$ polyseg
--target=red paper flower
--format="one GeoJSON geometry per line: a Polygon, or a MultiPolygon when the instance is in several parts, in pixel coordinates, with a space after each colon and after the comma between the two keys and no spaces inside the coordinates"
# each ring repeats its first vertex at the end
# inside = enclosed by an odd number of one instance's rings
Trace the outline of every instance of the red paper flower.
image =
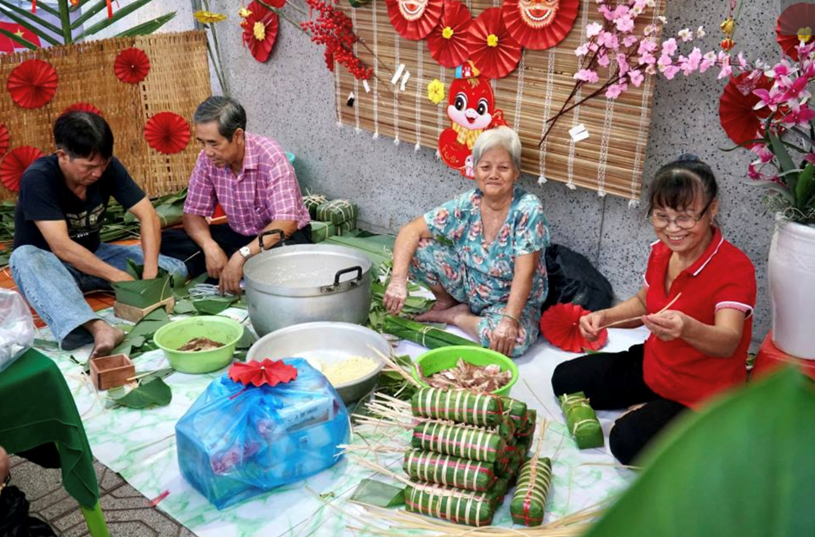
{"type": "Polygon", "coordinates": [[[278,15],[274,12],[254,1],[249,4],[248,9],[252,13],[245,18],[241,24],[243,31],[243,42],[257,61],[262,63],[267,61],[275,43],[279,25],[278,15]]]}
{"type": "Polygon", "coordinates": [[[44,155],[39,149],[29,146],[21,146],[7,153],[0,164],[0,181],[8,189],[15,192],[19,191],[19,186],[21,178],[26,169],[36,160],[44,155]]]}
{"type": "Polygon", "coordinates": [[[87,103],[79,102],[81,103],[76,103],[66,108],[60,115],[64,115],[70,112],[79,111],[92,113],[103,117],[103,114],[98,108],[91,104],[87,103]]]}
{"type": "MultiPolygon", "coordinates": [[[[757,81],[751,82],[748,78],[751,73],[743,73],[731,79],[725,88],[721,97],[719,110],[720,122],[725,132],[732,141],[739,145],[762,137],[763,123],[771,112],[768,106],[754,111],[754,106],[760,101],[759,97],[753,94],[754,90],[760,88],[768,89],[772,87],[773,81],[763,75],[757,81]]],[[[750,148],[755,144],[747,144],[746,148],[750,148]]]]}
{"type": "Polygon", "coordinates": [[[597,351],[607,343],[608,335],[608,329],[602,330],[598,339],[593,342],[588,342],[582,335],[579,328],[579,319],[590,312],[579,306],[571,303],[565,304],[560,303],[548,308],[541,317],[540,326],[542,333],[549,343],[563,350],[570,352],[581,352],[586,350],[597,351]]]}
{"type": "Polygon", "coordinates": [[[579,0],[505,0],[501,8],[504,23],[510,34],[520,45],[529,49],[539,50],[551,48],[561,42],[571,30],[578,13],[579,0]]]}
{"type": "Polygon", "coordinates": [[[191,137],[190,129],[189,125],[185,119],[179,115],[171,112],[162,112],[155,115],[148,120],[144,128],[145,138],[150,146],[157,151],[164,154],[174,154],[183,151],[188,144],[191,137]]]}
{"type": "Polygon", "coordinates": [[[444,0],[386,0],[388,14],[392,25],[399,35],[408,39],[415,40],[423,39],[429,35],[436,25],[442,14],[444,0]]]}
{"type": "Polygon", "coordinates": [[[230,367],[228,374],[229,378],[235,382],[241,383],[245,386],[252,385],[259,387],[263,385],[275,386],[280,383],[285,384],[296,379],[298,372],[296,368],[281,361],[272,360],[267,358],[262,361],[250,361],[246,363],[236,362],[230,367]]]}
{"type": "Polygon", "coordinates": [[[7,129],[4,124],[0,123],[0,159],[6,154],[10,143],[10,135],[7,129]]]}
{"type": "Polygon", "coordinates": [[[810,36],[815,29],[815,5],[801,2],[787,7],[782,13],[777,22],[776,31],[776,38],[784,53],[797,63],[798,59],[798,52],[797,48],[800,43],[798,35],[807,29],[810,36]]]}
{"type": "Polygon", "coordinates": [[[481,13],[470,26],[467,41],[470,52],[470,59],[481,72],[482,76],[495,79],[502,78],[514,70],[520,60],[521,54],[521,47],[512,37],[504,24],[500,8],[490,8],[481,13]]]}
{"type": "Polygon", "coordinates": [[[15,68],[8,77],[7,86],[9,92],[15,103],[24,108],[33,109],[38,108],[48,103],[53,97],[56,92],[58,80],[57,73],[54,67],[44,60],[35,59],[25,61],[15,68]]]}
{"type": "Polygon", "coordinates": [[[114,63],[114,71],[117,78],[123,82],[131,84],[135,84],[143,80],[149,72],[150,68],[150,61],[145,52],[140,49],[134,47],[123,50],[119,53],[114,63]]]}
{"type": "Polygon", "coordinates": [[[443,12],[438,23],[427,37],[427,42],[431,55],[440,65],[450,68],[455,68],[465,63],[469,54],[467,43],[467,32],[473,20],[467,7],[457,0],[446,0],[444,4],[443,12]]]}

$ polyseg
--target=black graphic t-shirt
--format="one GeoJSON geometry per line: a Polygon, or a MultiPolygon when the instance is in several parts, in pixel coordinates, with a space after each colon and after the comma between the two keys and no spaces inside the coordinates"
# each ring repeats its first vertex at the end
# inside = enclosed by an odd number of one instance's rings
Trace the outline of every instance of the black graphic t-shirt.
{"type": "Polygon", "coordinates": [[[20,191],[15,213],[15,225],[14,246],[31,245],[51,251],[47,243],[34,221],[66,221],[70,238],[93,253],[100,244],[100,228],[111,196],[125,208],[129,209],[144,198],[145,194],[133,180],[122,164],[114,157],[98,181],[87,187],[85,200],[78,198],[68,187],[59,166],[57,155],[53,154],[36,160],[23,174],[20,184],[20,191]]]}

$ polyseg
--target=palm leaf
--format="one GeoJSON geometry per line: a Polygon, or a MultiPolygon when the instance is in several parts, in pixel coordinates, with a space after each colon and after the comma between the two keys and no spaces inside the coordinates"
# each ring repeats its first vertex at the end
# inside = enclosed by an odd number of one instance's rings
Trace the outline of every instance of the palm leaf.
{"type": "Polygon", "coordinates": [[[83,8],[90,0],[79,0],[76,5],[71,5],[69,8],[69,13],[73,13],[83,8]]]}
{"type": "MultiPolygon", "coordinates": [[[[106,8],[106,0],[98,0],[96,4],[95,4],[87,10],[83,9],[81,14],[71,25],[71,30],[75,30],[81,26],[85,22],[101,11],[106,8]]],[[[82,2],[83,5],[91,0],[86,0],[82,2]]]]}
{"type": "Polygon", "coordinates": [[[0,0],[0,4],[4,7],[18,15],[27,19],[32,23],[58,34],[61,34],[61,29],[25,9],[22,9],[10,3],[6,0],[0,0]]]}
{"type": "MultiPolygon", "coordinates": [[[[0,0],[0,13],[4,13],[9,19],[17,23],[22,27],[27,29],[52,45],[57,46],[61,44],[49,34],[43,31],[42,29],[31,24],[27,21],[6,8],[8,5],[5,1],[0,0]]],[[[58,29],[56,33],[62,33],[58,29]]]]}
{"type": "Polygon", "coordinates": [[[124,18],[133,12],[139,9],[152,1],[153,0],[136,0],[136,1],[120,9],[110,18],[106,18],[88,28],[79,36],[75,40],[80,40],[88,36],[90,36],[102,30],[124,18]]]}
{"type": "Polygon", "coordinates": [[[170,13],[133,27],[116,35],[116,37],[132,37],[140,35],[148,35],[153,33],[165,24],[174,18],[177,12],[172,12],[170,13]]]}
{"type": "Polygon", "coordinates": [[[9,31],[4,29],[0,29],[0,34],[4,35],[14,41],[24,46],[30,50],[37,50],[39,47],[24,38],[17,35],[9,31]]]}

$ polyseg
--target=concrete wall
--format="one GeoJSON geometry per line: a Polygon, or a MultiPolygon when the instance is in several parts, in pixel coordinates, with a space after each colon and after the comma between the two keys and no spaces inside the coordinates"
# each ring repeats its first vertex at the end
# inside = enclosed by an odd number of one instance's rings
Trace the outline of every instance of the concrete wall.
{"type": "MultiPolygon", "coordinates": [[[[362,221],[370,228],[394,231],[409,220],[473,185],[435,159],[434,152],[426,148],[415,153],[412,144],[394,146],[392,138],[372,139],[369,131],[356,134],[351,126],[336,127],[333,81],[323,62],[322,50],[294,27],[282,21],[274,52],[268,64],[258,64],[242,46],[234,1],[216,0],[211,7],[229,15],[229,20],[218,25],[225,67],[235,96],[248,110],[250,131],[270,136],[298,156],[296,167],[303,188],[332,197],[350,197],[359,203],[362,221]]],[[[646,177],[651,177],[659,166],[682,153],[693,152],[712,165],[721,185],[721,224],[727,238],[748,254],[756,266],[759,286],[754,338],[762,338],[770,326],[770,305],[766,276],[766,263],[773,223],[760,206],[760,191],[743,184],[750,157],[746,151],[722,152],[717,148],[730,146],[718,122],[718,100],[725,82],[716,80],[716,72],[688,79],[658,80],[645,169],[646,177]]],[[[619,297],[626,298],[638,290],[654,232],[645,220],[643,209],[629,209],[628,201],[610,196],[602,198],[587,190],[570,191],[558,182],[538,186],[532,176],[523,176],[522,186],[542,198],[554,240],[586,254],[611,281],[619,297]]],[[[737,35],[738,46],[768,61],[779,58],[774,39],[774,27],[779,7],[778,1],[761,0],[746,2],[737,35]]],[[[707,49],[714,48],[721,38],[717,25],[725,17],[726,3],[700,0],[669,1],[667,30],[675,32],[685,26],[707,25],[707,49]]]]}

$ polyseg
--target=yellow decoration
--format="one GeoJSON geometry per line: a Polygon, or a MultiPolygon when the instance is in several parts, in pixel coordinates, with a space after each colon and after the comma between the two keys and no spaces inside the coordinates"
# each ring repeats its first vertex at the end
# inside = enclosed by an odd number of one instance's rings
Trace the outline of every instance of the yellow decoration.
{"type": "Polygon", "coordinates": [[[469,129],[458,124],[459,123],[452,122],[451,127],[457,134],[457,141],[459,144],[466,145],[471,151],[478,137],[483,131],[483,129],[469,129]]]}
{"type": "Polygon", "coordinates": [[[495,34],[490,34],[487,39],[487,42],[488,46],[493,47],[497,47],[498,43],[498,38],[495,34]]]}
{"type": "Polygon", "coordinates": [[[194,13],[194,18],[199,22],[203,24],[211,24],[223,21],[227,19],[227,16],[219,13],[210,12],[210,11],[201,10],[194,13]]]}
{"type": "Polygon", "coordinates": [[[17,36],[17,37],[24,38],[24,35],[22,30],[21,29],[17,29],[19,30],[13,34],[17,36]]]}
{"type": "Polygon", "coordinates": [[[728,18],[721,23],[720,26],[721,31],[726,35],[730,36],[733,34],[735,27],[735,20],[732,18],[728,18]]]}
{"type": "Polygon", "coordinates": [[[427,89],[428,99],[432,102],[437,105],[443,101],[445,97],[445,86],[439,79],[435,79],[428,84],[427,89]]]}
{"type": "Polygon", "coordinates": [[[253,29],[253,34],[256,40],[261,41],[265,40],[265,25],[260,22],[255,22],[253,29]]]}
{"type": "Polygon", "coordinates": [[[442,36],[446,39],[450,39],[454,34],[454,32],[452,28],[448,26],[444,28],[442,32],[442,36]]]}
{"type": "Polygon", "coordinates": [[[240,9],[238,13],[240,17],[244,19],[248,17],[253,13],[245,7],[240,9]]]}
{"type": "Polygon", "coordinates": [[[801,28],[797,31],[797,36],[800,42],[806,43],[809,42],[812,37],[812,31],[811,27],[807,27],[801,28]]]}

